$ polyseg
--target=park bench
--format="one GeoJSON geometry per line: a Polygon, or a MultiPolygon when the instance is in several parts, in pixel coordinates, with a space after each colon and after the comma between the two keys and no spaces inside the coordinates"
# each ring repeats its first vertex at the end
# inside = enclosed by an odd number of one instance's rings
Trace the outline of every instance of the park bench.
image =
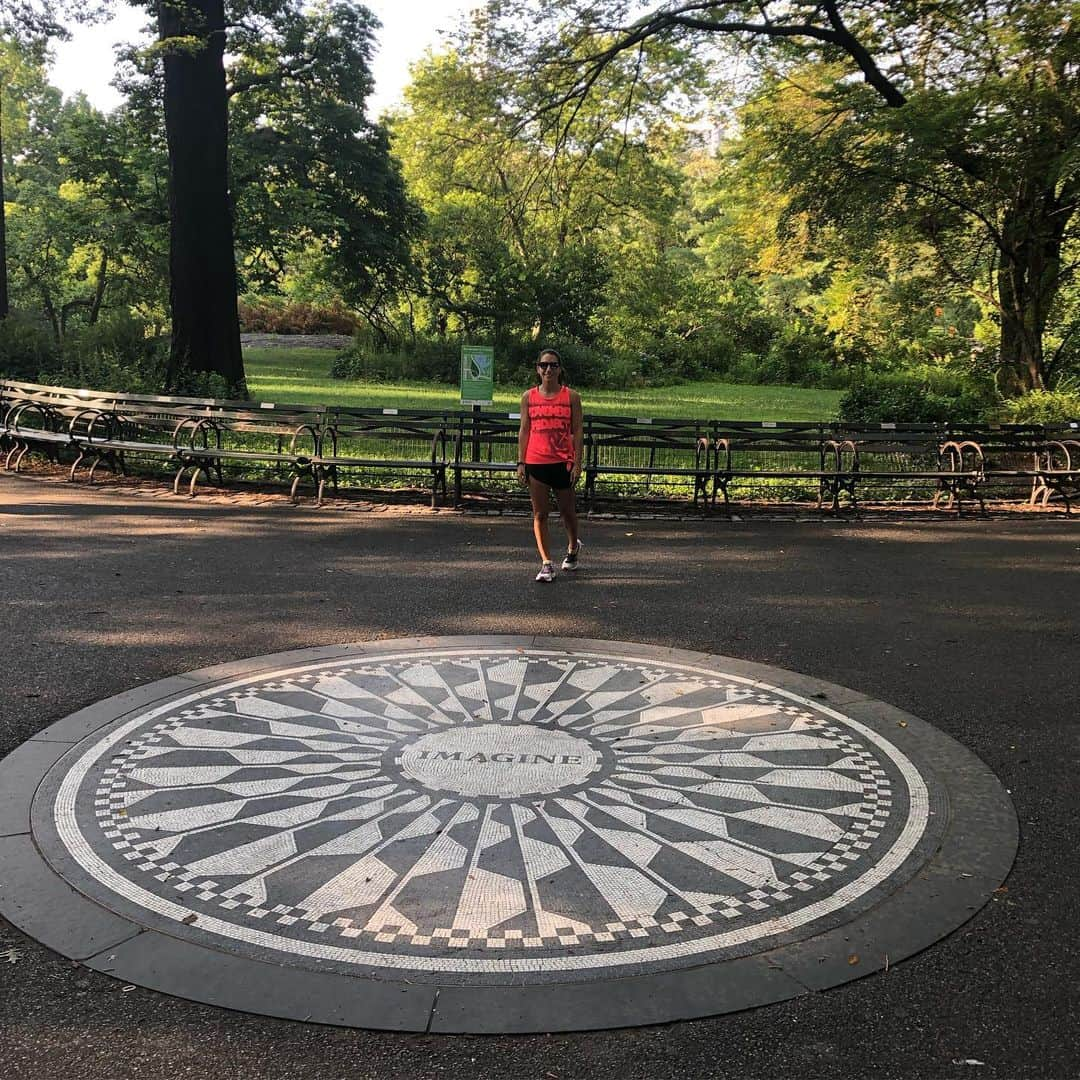
{"type": "MultiPolygon", "coordinates": [[[[269,469],[290,478],[293,499],[302,480],[312,480],[320,504],[328,484],[337,490],[342,475],[354,470],[373,480],[419,477],[430,488],[433,507],[447,497],[448,471],[453,471],[455,503],[462,502],[466,476],[484,477],[486,489],[508,487],[517,467],[519,414],[382,409],[354,409],[101,392],[0,379],[0,456],[7,469],[18,470],[32,450],[55,462],[71,454],[70,479],[84,468],[91,482],[99,466],[126,473],[128,459],[148,459],[174,469],[174,491],[185,485],[193,495],[200,476],[221,485],[228,466],[244,473],[269,469]]],[[[644,492],[666,498],[677,490],[692,491],[693,502],[711,508],[721,493],[728,508],[734,493],[764,485],[788,495],[815,487],[818,503],[838,511],[844,494],[854,509],[858,498],[918,499],[963,510],[964,500],[975,499],[984,510],[987,492],[1044,506],[1060,498],[1068,514],[1080,492],[1080,422],[1057,426],[892,424],[828,426],[806,423],[712,421],[593,416],[585,418],[584,498],[644,492]]]]}
{"type": "Polygon", "coordinates": [[[1064,500],[1067,513],[1071,513],[1071,496],[1080,492],[1080,444],[1077,440],[1079,424],[1057,427],[1006,425],[994,425],[968,431],[966,436],[979,442],[985,457],[986,484],[1009,497],[1027,496],[1028,504],[1047,506],[1054,497],[1064,500]]]}
{"type": "Polygon", "coordinates": [[[403,475],[423,478],[431,492],[431,507],[436,507],[447,495],[447,482],[449,427],[447,413],[427,410],[366,409],[336,408],[329,413],[319,435],[318,446],[311,460],[317,488],[316,505],[321,505],[328,482],[337,493],[341,472],[360,471],[376,485],[381,479],[403,475]]]}
{"type": "Polygon", "coordinates": [[[75,408],[81,406],[99,408],[105,410],[121,406],[144,407],[159,406],[164,409],[175,408],[183,409],[194,408],[210,409],[223,403],[215,399],[160,395],[137,394],[64,387],[8,380],[0,381],[0,402],[16,402],[35,401],[63,409],[75,408]]]}
{"type": "Polygon", "coordinates": [[[986,474],[985,454],[979,441],[960,431],[951,432],[940,424],[882,424],[846,427],[833,432],[832,438],[850,447],[849,492],[854,508],[860,493],[864,500],[868,497],[894,498],[897,488],[904,489],[903,499],[929,500],[936,510],[944,500],[947,508],[962,512],[964,498],[974,498],[985,509],[982,492],[986,474]]]}
{"type": "MultiPolygon", "coordinates": [[[[213,405],[212,399],[194,399],[101,392],[7,380],[0,383],[0,435],[5,439],[7,466],[17,468],[31,448],[42,449],[51,460],[59,460],[60,451],[69,447],[76,453],[76,459],[71,471],[72,480],[80,466],[91,460],[90,475],[103,460],[115,467],[116,457],[108,442],[124,438],[117,430],[121,419],[127,417],[127,439],[137,441],[132,433],[135,414],[147,413],[139,422],[139,431],[149,426],[161,426],[149,419],[151,412],[159,423],[166,409],[172,407],[181,414],[190,407],[207,407],[213,405]]],[[[180,419],[178,414],[169,429],[180,419]]]]}
{"type": "Polygon", "coordinates": [[[6,380],[0,383],[0,432],[5,442],[5,456],[8,468],[16,468],[32,449],[39,449],[52,460],[58,459],[60,449],[76,445],[85,410],[106,407],[107,403],[102,396],[89,391],[79,391],[6,380]]]}
{"type": "Polygon", "coordinates": [[[3,432],[5,443],[4,467],[13,471],[20,471],[23,461],[32,450],[40,450],[50,461],[59,462],[61,450],[71,448],[77,450],[88,438],[88,427],[99,414],[98,410],[90,408],[65,409],[43,401],[17,400],[8,403],[4,415],[3,432]]]}
{"type": "Polygon", "coordinates": [[[174,480],[174,491],[179,491],[187,473],[189,494],[194,495],[200,475],[218,486],[224,485],[224,471],[227,465],[245,472],[270,469],[291,481],[290,494],[295,501],[300,482],[306,478],[315,483],[314,459],[317,455],[326,412],[324,406],[278,405],[271,403],[232,402],[220,401],[210,406],[190,407],[181,418],[189,422],[175,428],[174,444],[180,464],[174,480]]]}
{"type": "Polygon", "coordinates": [[[1080,496],[1080,440],[1053,440],[1044,447],[1040,460],[1040,472],[1030,498],[1031,504],[1047,506],[1054,497],[1060,497],[1065,502],[1067,513],[1071,513],[1071,503],[1070,494],[1080,496]]]}
{"type": "MultiPolygon", "coordinates": [[[[621,480],[642,479],[646,490],[662,492],[673,484],[693,487],[695,504],[704,494],[708,476],[708,448],[704,436],[704,425],[697,421],[665,420],[611,417],[589,417],[584,420],[583,475],[585,479],[583,499],[586,503],[596,497],[600,478],[610,479],[609,489],[615,495],[625,486],[621,480]]],[[[457,418],[452,467],[455,504],[461,504],[469,474],[492,478],[516,476],[519,447],[520,414],[460,413],[457,418]]]]}
{"type": "Polygon", "coordinates": [[[922,497],[932,493],[935,509],[944,500],[947,508],[962,511],[964,497],[976,499],[985,511],[985,497],[992,491],[1004,498],[1026,498],[1030,505],[1047,505],[1052,498],[1061,497],[1070,511],[1070,495],[1078,491],[1076,441],[1069,438],[1070,429],[1063,430],[1061,438],[1052,438],[1043,427],[1012,424],[967,424],[951,427],[934,424],[882,424],[847,430],[846,435],[855,447],[854,480],[864,491],[888,492],[890,498],[898,485],[906,485],[909,496],[922,497]]]}
{"type": "Polygon", "coordinates": [[[474,412],[460,412],[454,419],[455,426],[452,465],[455,506],[463,502],[464,478],[466,474],[478,474],[490,477],[511,477],[516,475],[518,456],[518,435],[520,427],[520,413],[497,414],[474,412]]]}
{"type": "Polygon", "coordinates": [[[0,384],[0,399],[6,407],[31,402],[63,409],[81,406],[90,407],[107,407],[115,400],[116,395],[104,392],[73,388],[59,387],[4,379],[0,384]]]}
{"type": "Polygon", "coordinates": [[[841,435],[837,436],[813,423],[719,421],[710,424],[709,439],[713,454],[711,502],[714,506],[718,494],[722,494],[725,508],[730,508],[732,487],[747,488],[761,486],[815,490],[819,509],[828,502],[834,512],[839,510],[841,494],[846,492],[854,506],[854,485],[857,468],[857,452],[851,440],[841,435]]]}
{"type": "MultiPolygon", "coordinates": [[[[1067,513],[1071,515],[1071,496],[1080,496],[1080,439],[1072,438],[1049,439],[1040,449],[1037,459],[1037,472],[1029,499],[1031,505],[1048,506],[1053,498],[1059,497],[1064,501],[1067,513]]],[[[1072,428],[1078,428],[1080,424],[1074,424],[1072,428]]]]}
{"type": "MultiPolygon", "coordinates": [[[[94,412],[86,427],[86,437],[80,441],[77,456],[71,468],[70,479],[75,479],[80,466],[86,466],[88,480],[92,481],[98,468],[105,464],[114,474],[128,475],[128,459],[149,459],[175,469],[174,490],[178,490],[181,475],[188,467],[183,454],[188,449],[200,445],[198,431],[200,420],[216,406],[212,400],[146,395],[116,394],[101,397],[93,406],[94,412]]],[[[205,448],[208,444],[204,433],[201,444],[205,448]]]]}
{"type": "Polygon", "coordinates": [[[584,498],[586,502],[595,499],[600,483],[617,495],[637,487],[650,494],[667,494],[673,489],[691,490],[693,505],[708,508],[708,489],[711,473],[711,450],[706,422],[695,420],[592,416],[585,419],[584,498]]]}
{"type": "Polygon", "coordinates": [[[71,467],[69,479],[75,480],[80,466],[86,466],[88,481],[93,482],[97,469],[103,464],[113,472],[127,474],[127,455],[152,458],[174,467],[180,466],[178,446],[185,430],[190,429],[196,421],[191,417],[180,415],[168,415],[158,412],[144,413],[142,409],[129,403],[114,405],[95,409],[86,426],[86,437],[80,441],[77,455],[71,467]]]}
{"type": "Polygon", "coordinates": [[[58,459],[61,448],[70,448],[77,454],[69,476],[74,479],[80,466],[87,465],[90,480],[100,464],[126,474],[128,457],[158,459],[175,468],[173,487],[177,493],[184,482],[193,496],[200,474],[212,482],[223,483],[223,466],[289,468],[294,498],[299,480],[314,474],[309,461],[315,451],[325,410],[323,406],[281,406],[271,403],[234,402],[173,396],[100,393],[8,381],[3,386],[4,401],[10,401],[3,430],[10,444],[5,463],[17,469],[31,446],[43,448],[48,456],[58,459]]]}
{"type": "Polygon", "coordinates": [[[85,457],[85,448],[95,435],[102,430],[101,417],[111,409],[116,396],[91,391],[49,386],[8,380],[0,383],[0,436],[3,440],[5,467],[17,472],[30,451],[41,451],[48,460],[59,463],[62,451],[71,450],[77,457],[71,471],[72,478],[85,457]]]}
{"type": "Polygon", "coordinates": [[[962,512],[964,497],[975,498],[985,510],[985,496],[991,492],[1007,498],[1026,498],[1030,505],[1047,505],[1051,498],[1061,497],[1070,511],[1070,495],[1078,490],[1077,459],[1066,428],[1059,439],[1048,438],[1048,431],[1040,425],[962,425],[958,426],[882,424],[848,431],[857,451],[856,482],[864,489],[894,492],[897,485],[906,485],[910,495],[923,496],[932,491],[935,508],[945,499],[948,509],[955,505],[962,512]]]}

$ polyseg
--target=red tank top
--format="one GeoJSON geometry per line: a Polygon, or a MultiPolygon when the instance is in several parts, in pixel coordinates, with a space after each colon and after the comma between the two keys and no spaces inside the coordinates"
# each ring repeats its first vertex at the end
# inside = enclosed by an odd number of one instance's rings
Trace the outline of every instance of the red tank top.
{"type": "Polygon", "coordinates": [[[545,398],[537,387],[530,388],[528,399],[529,435],[525,457],[526,464],[550,464],[573,462],[575,454],[572,435],[570,390],[563,385],[554,397],[545,398]]]}

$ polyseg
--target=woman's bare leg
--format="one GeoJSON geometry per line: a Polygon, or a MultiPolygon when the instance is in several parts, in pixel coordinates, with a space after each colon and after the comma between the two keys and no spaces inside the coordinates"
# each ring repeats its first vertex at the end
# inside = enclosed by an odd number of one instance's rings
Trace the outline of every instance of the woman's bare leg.
{"type": "Polygon", "coordinates": [[[542,562],[551,562],[548,522],[549,502],[549,487],[530,475],[528,482],[533,514],[533,530],[536,543],[542,562]]]}
{"type": "Polygon", "coordinates": [[[578,540],[578,521],[574,488],[554,489],[557,502],[568,537],[568,551],[573,552],[576,548],[578,540]]]}

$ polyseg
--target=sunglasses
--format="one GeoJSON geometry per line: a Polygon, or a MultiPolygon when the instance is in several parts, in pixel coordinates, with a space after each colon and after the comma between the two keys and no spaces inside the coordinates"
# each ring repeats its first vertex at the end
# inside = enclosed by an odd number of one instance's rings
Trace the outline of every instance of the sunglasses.
{"type": "Polygon", "coordinates": [[[538,362],[537,367],[542,370],[553,369],[559,368],[560,364],[557,362],[538,362]]]}

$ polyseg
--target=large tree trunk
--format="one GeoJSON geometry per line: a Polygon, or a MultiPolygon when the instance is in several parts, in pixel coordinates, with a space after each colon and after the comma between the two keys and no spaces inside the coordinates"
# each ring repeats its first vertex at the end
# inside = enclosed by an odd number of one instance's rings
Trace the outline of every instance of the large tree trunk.
{"type": "Polygon", "coordinates": [[[1064,226],[1067,216],[1052,189],[1033,192],[1025,182],[1021,187],[1016,201],[1006,218],[1002,231],[1001,259],[997,275],[998,296],[1001,307],[1000,362],[1005,391],[1016,394],[1047,387],[1048,375],[1043,340],[1051,306],[1060,286],[1061,260],[1064,226]]]}
{"type": "Polygon", "coordinates": [[[108,256],[107,251],[103,250],[100,258],[96,285],[94,295],[91,302],[88,318],[88,324],[93,325],[97,324],[104,297],[107,282],[108,256]]]}
{"type": "Polygon", "coordinates": [[[999,361],[1002,389],[1006,393],[1015,396],[1044,387],[1042,335],[1045,321],[1039,322],[1028,275],[1029,268],[1018,258],[1009,258],[1006,253],[998,270],[998,293],[1001,306],[1001,319],[999,361]]]}
{"type": "Polygon", "coordinates": [[[223,0],[165,0],[158,6],[160,39],[191,37],[201,43],[194,49],[188,41],[164,52],[164,103],[170,179],[170,292],[172,327],[169,378],[174,385],[183,372],[217,372],[234,389],[243,390],[244,374],[239,336],[236,271],[228,177],[227,132],[227,99],[223,59],[225,39],[223,0]]]}
{"type": "MultiPolygon", "coordinates": [[[[1018,302],[1022,308],[1017,314],[1003,311],[1001,321],[1000,354],[1001,390],[1012,396],[1018,396],[1031,390],[1045,388],[1042,336],[1041,328],[1033,327],[1029,320],[1030,311],[1024,312],[1022,297],[1018,302]]],[[[999,289],[1003,294],[1012,287],[1004,281],[1010,274],[1004,269],[1000,273],[1001,282],[999,289]]]]}

